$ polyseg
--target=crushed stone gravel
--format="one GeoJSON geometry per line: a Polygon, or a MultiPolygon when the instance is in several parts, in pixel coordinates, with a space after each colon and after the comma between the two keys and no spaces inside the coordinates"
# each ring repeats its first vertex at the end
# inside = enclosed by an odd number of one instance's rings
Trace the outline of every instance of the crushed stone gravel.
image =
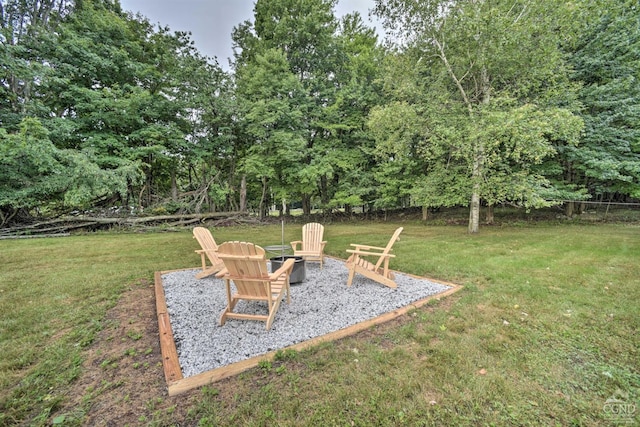
{"type": "MultiPolygon", "coordinates": [[[[211,277],[196,280],[197,269],[165,273],[161,277],[169,316],[183,377],[188,377],[276,350],[351,326],[405,306],[432,295],[444,292],[452,287],[401,273],[396,273],[397,289],[391,289],[356,273],[351,287],[346,286],[348,271],[344,261],[327,257],[322,270],[317,263],[306,263],[306,281],[291,286],[291,304],[282,301],[270,330],[265,330],[265,322],[246,320],[228,319],[223,327],[219,325],[219,317],[226,306],[227,299],[224,280],[211,277]]],[[[262,313],[267,313],[266,303],[240,301],[234,311],[262,313]]]]}

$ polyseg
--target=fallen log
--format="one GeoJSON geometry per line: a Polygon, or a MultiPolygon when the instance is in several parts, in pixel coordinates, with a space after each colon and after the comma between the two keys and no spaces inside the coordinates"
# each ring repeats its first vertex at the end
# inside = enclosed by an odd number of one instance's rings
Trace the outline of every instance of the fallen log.
{"type": "Polygon", "coordinates": [[[211,213],[172,215],[162,215],[143,217],[106,217],[82,215],[61,217],[36,223],[17,226],[0,230],[0,238],[9,238],[21,236],[36,236],[48,235],[55,236],[68,233],[72,230],[93,230],[108,227],[120,227],[133,229],[151,227],[158,225],[173,227],[185,227],[212,220],[220,224],[231,222],[236,223],[251,222],[251,217],[247,214],[243,214],[236,212],[215,212],[211,213]]]}
{"type": "Polygon", "coordinates": [[[0,240],[11,239],[25,239],[38,238],[61,237],[66,237],[70,236],[70,233],[55,233],[53,234],[47,234],[25,235],[4,235],[0,236],[0,240]]]}

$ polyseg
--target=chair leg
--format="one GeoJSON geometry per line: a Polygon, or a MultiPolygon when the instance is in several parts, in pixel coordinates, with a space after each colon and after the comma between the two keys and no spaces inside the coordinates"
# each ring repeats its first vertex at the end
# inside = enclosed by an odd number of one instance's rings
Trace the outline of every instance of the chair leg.
{"type": "Polygon", "coordinates": [[[287,300],[287,304],[290,304],[290,284],[289,277],[287,277],[286,282],[286,286],[287,300]]]}
{"type": "Polygon", "coordinates": [[[231,294],[230,281],[229,279],[225,279],[226,288],[227,294],[227,305],[222,313],[221,313],[219,321],[220,326],[224,325],[226,321],[227,315],[232,312],[237,302],[237,300],[233,298],[231,294]]]}
{"type": "Polygon", "coordinates": [[[348,287],[352,285],[352,283],[355,273],[355,263],[349,267],[349,274],[347,284],[348,287]]]}
{"type": "Polygon", "coordinates": [[[281,295],[280,296],[277,300],[272,303],[268,317],[266,321],[266,330],[269,330],[271,326],[275,316],[279,308],[281,295]]]}
{"type": "Polygon", "coordinates": [[[216,268],[210,267],[212,268],[204,268],[202,272],[197,273],[195,277],[198,279],[201,279],[209,276],[214,274],[218,272],[216,268]]]}

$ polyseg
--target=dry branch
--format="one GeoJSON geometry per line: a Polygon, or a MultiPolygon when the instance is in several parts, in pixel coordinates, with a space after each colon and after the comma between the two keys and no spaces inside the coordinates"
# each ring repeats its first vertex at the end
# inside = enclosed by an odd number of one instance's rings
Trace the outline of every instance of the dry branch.
{"type": "Polygon", "coordinates": [[[24,238],[30,236],[51,236],[68,235],[71,230],[91,231],[114,227],[138,229],[142,228],[162,226],[169,227],[182,227],[213,220],[218,225],[227,224],[249,223],[254,221],[248,215],[235,212],[216,212],[209,213],[174,215],[164,215],[144,217],[100,217],[83,215],[62,217],[31,224],[16,226],[0,230],[0,238],[4,239],[11,238],[24,238]]]}

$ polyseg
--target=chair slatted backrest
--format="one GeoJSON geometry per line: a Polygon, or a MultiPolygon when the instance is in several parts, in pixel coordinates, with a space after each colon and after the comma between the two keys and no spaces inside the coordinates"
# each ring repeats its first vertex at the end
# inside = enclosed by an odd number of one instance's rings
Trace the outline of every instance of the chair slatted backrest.
{"type": "Polygon", "coordinates": [[[210,250],[217,251],[218,247],[211,233],[207,228],[201,227],[195,227],[193,230],[193,234],[196,239],[204,251],[205,250],[210,250]]]}
{"type": "Polygon", "coordinates": [[[387,245],[384,249],[382,253],[375,266],[375,270],[377,270],[384,261],[386,257],[392,250],[394,243],[398,240],[400,235],[403,230],[403,226],[396,229],[396,230],[389,241],[387,245]]]}
{"type": "Polygon", "coordinates": [[[302,233],[302,241],[303,239],[302,248],[303,251],[321,251],[322,249],[323,236],[324,230],[324,226],[318,223],[308,223],[303,226],[302,233]]]}
{"type": "Polygon", "coordinates": [[[264,249],[252,243],[235,241],[222,243],[218,249],[218,256],[223,262],[228,271],[228,278],[232,280],[236,287],[238,294],[248,299],[267,299],[271,297],[269,277],[269,273],[264,249]]]}

